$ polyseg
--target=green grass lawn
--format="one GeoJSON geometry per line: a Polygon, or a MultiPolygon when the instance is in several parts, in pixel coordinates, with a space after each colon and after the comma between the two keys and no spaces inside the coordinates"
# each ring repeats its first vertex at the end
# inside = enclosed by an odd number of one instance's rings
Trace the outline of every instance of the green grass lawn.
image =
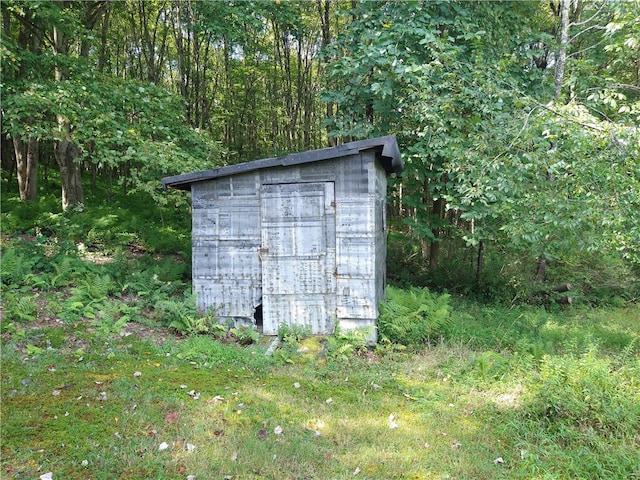
{"type": "Polygon", "coordinates": [[[473,305],[459,305],[452,331],[436,344],[414,353],[388,347],[347,355],[299,354],[290,346],[288,355],[264,356],[270,340],[247,347],[225,344],[206,336],[175,337],[165,330],[128,322],[120,331],[106,332],[93,320],[16,322],[2,334],[2,478],[36,478],[49,472],[57,479],[153,478],[158,479],[258,478],[311,479],[349,478],[478,479],[515,478],[640,478],[640,362],[638,358],[640,325],[639,308],[550,314],[537,310],[495,310],[473,305]]]}

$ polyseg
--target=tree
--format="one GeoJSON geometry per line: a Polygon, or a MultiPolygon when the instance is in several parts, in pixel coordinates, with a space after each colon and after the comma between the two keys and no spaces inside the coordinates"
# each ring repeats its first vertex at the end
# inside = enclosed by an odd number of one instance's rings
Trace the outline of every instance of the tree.
{"type": "Polygon", "coordinates": [[[601,4],[560,12],[560,26],[548,3],[472,2],[362,2],[346,29],[329,50],[331,79],[337,87],[325,93],[325,99],[339,107],[331,122],[333,135],[351,137],[396,133],[406,158],[402,198],[413,233],[430,244],[423,252],[433,270],[438,264],[439,244],[447,238],[460,236],[468,246],[478,248],[478,270],[482,265],[481,256],[489,243],[513,258],[558,258],[578,252],[623,253],[628,259],[637,258],[638,223],[638,155],[637,100],[624,102],[613,116],[596,109],[594,97],[611,91],[608,65],[613,57],[601,58],[595,46],[609,40],[615,29],[618,47],[631,44],[636,49],[635,36],[621,35],[616,26],[606,27],[608,19],[620,18],[628,31],[637,25],[619,4],[601,4]],[[565,99],[560,96],[567,86],[572,94],[565,99]],[[557,44],[553,31],[560,32],[557,44]],[[580,49],[572,50],[579,40],[580,49]]]}

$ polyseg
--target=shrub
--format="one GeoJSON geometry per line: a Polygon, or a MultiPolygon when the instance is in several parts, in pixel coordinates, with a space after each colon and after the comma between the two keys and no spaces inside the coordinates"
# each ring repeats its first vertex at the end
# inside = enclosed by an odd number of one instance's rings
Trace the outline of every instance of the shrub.
{"type": "Polygon", "coordinates": [[[413,287],[407,290],[391,287],[387,288],[387,301],[381,304],[378,325],[380,338],[408,346],[418,346],[426,343],[435,336],[442,334],[443,329],[451,323],[450,307],[449,302],[450,297],[446,294],[440,295],[433,294],[426,288],[420,289],[413,287]]]}

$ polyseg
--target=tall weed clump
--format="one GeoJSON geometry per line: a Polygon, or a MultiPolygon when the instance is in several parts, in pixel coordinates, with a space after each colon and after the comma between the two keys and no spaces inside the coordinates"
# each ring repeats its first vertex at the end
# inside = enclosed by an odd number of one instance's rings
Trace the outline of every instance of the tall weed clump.
{"type": "Polygon", "coordinates": [[[445,328],[450,325],[452,321],[450,303],[449,305],[450,296],[446,294],[438,295],[431,292],[426,288],[421,288],[412,287],[408,289],[401,289],[389,286],[387,290],[387,300],[380,305],[380,314],[378,320],[379,335],[381,339],[395,343],[412,347],[417,347],[425,344],[436,337],[442,334],[445,328]]]}
{"type": "Polygon", "coordinates": [[[596,432],[602,436],[616,438],[627,436],[633,437],[640,429],[640,362],[631,360],[632,345],[628,348],[629,355],[621,354],[617,361],[607,357],[599,357],[597,347],[592,346],[582,355],[545,356],[541,363],[540,375],[542,384],[530,405],[529,412],[536,417],[545,419],[547,424],[557,429],[561,426],[576,428],[583,432],[596,432]]]}

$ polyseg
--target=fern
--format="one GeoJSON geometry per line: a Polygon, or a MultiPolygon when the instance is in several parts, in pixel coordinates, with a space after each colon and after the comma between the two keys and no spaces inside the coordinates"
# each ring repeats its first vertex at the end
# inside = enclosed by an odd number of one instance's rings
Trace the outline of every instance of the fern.
{"type": "Polygon", "coordinates": [[[74,271],[71,261],[69,257],[64,257],[61,261],[52,264],[55,271],[55,273],[50,275],[49,284],[51,288],[57,288],[62,286],[67,285],[74,271]]]}
{"type": "Polygon", "coordinates": [[[387,301],[380,306],[380,316],[378,320],[378,326],[381,337],[394,343],[398,343],[409,346],[417,346],[425,343],[434,336],[442,333],[443,329],[450,325],[451,321],[449,298],[448,294],[438,295],[433,294],[426,288],[421,289],[415,288],[405,290],[389,287],[387,293],[387,301]]]}
{"type": "Polygon", "coordinates": [[[21,284],[23,280],[32,270],[32,263],[28,261],[23,253],[14,249],[10,249],[2,253],[0,260],[0,273],[2,277],[2,283],[6,285],[17,284],[21,284]]]}
{"type": "Polygon", "coordinates": [[[26,322],[35,320],[38,306],[32,298],[28,296],[13,296],[6,298],[6,311],[5,313],[8,319],[12,321],[19,321],[26,322]]]}

